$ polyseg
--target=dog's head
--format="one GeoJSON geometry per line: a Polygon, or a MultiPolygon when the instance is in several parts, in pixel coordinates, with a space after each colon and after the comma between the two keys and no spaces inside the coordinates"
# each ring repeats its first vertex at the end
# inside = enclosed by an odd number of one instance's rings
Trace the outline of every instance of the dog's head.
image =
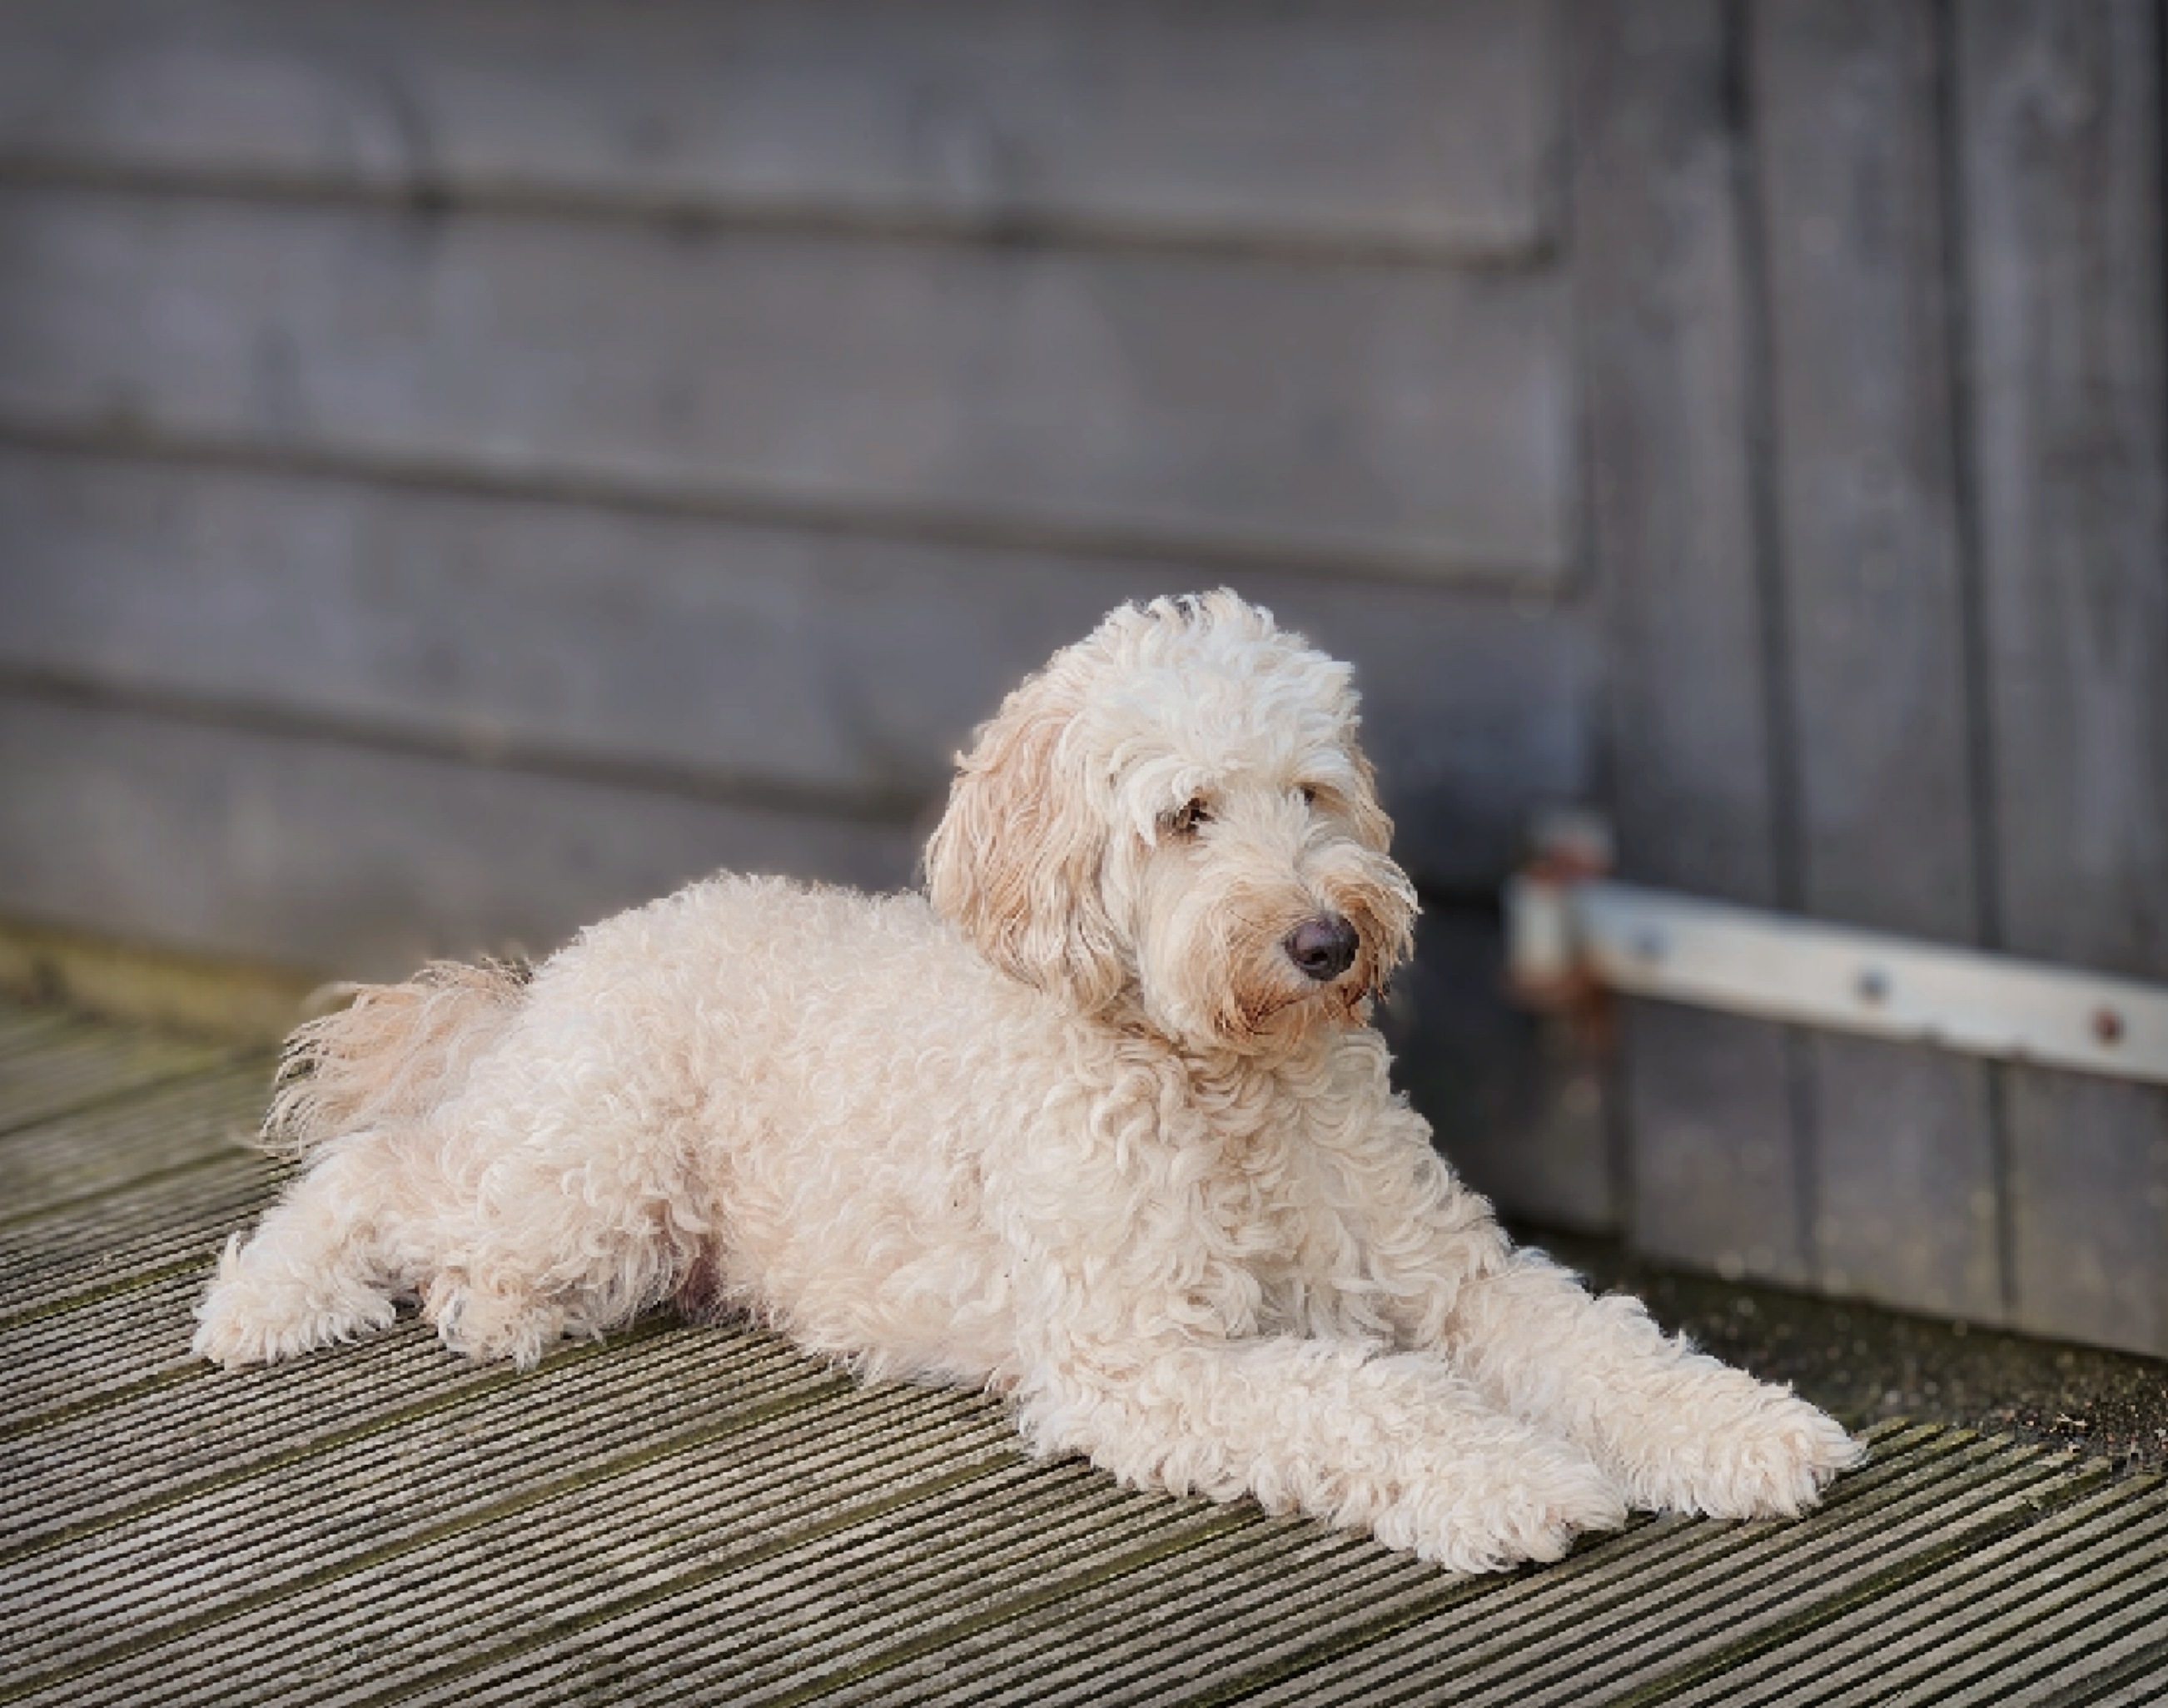
{"type": "Polygon", "coordinates": [[[1122,608],[1012,692],[961,761],[948,809],[925,853],[930,899],[998,968],[1097,1015],[1124,1006],[1160,1032],[1190,1048],[1267,1053],[1289,1048],[1319,1025],[1359,1023],[1409,945],[1416,902],[1411,884],[1386,852],[1391,830],[1360,747],[1351,671],[1276,628],[1269,613],[1225,592],[1122,608]]]}

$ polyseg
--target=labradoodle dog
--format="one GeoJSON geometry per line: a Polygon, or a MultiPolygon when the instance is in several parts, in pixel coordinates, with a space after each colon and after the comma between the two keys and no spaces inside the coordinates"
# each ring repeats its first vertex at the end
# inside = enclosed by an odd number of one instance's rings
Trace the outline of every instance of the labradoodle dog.
{"type": "Polygon", "coordinates": [[[1022,1430],[1041,1451],[1078,1451],[1127,1482],[1302,1510],[1463,1571],[1558,1557],[1578,1531],[1618,1526],[1634,1506],[1737,1517],[1799,1512],[1857,1450],[1820,1412],[1666,1338],[1634,1301],[1591,1296],[1537,1252],[1515,1249],[1434,1152],[1427,1125],[1394,1093],[1370,1005],[1408,946],[1415,905],[1359,747],[1350,671],[1225,592],[1122,609],[1017,689],[975,740],[926,854],[927,893],[877,896],[722,875],[591,928],[533,973],[438,964],[295,1033],[265,1129],[308,1168],[246,1244],[235,1237],[201,1309],[196,1350],[228,1366],[279,1358],[385,1326],[411,1297],[456,1352],[532,1364],[565,1335],[596,1336],[663,1300],[750,1313],[866,1374],[984,1385],[1011,1396],[1022,1430]]]}

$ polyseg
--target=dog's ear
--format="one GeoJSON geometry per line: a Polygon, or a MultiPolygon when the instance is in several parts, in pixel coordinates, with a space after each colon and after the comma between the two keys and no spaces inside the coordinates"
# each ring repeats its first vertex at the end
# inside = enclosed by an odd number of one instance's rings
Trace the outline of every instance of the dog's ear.
{"type": "Polygon", "coordinates": [[[1120,942],[1101,896],[1100,873],[1107,834],[1103,809],[1089,800],[1081,756],[1064,740],[1076,710],[1061,685],[1043,676],[1018,689],[960,760],[948,807],[924,853],[927,893],[936,910],[965,933],[994,967],[1032,985],[1064,997],[1081,1012],[1096,1012],[1118,995],[1128,976],[1120,942]]]}
{"type": "Polygon", "coordinates": [[[1378,799],[1376,769],[1351,735],[1347,743],[1347,751],[1358,786],[1349,793],[1347,805],[1349,820],[1358,841],[1375,852],[1388,852],[1393,833],[1392,821],[1378,799]]]}

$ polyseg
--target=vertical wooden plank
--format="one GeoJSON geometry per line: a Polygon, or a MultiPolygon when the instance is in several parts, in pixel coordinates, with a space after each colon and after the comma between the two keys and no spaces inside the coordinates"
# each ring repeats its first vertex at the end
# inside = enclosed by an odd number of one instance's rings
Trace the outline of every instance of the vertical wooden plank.
{"type": "MultiPolygon", "coordinates": [[[[1814,916],[1947,942],[1977,942],[1980,922],[1948,329],[1936,18],[1932,0],[1762,0],[1752,11],[1751,69],[1772,377],[1772,445],[1796,763],[1799,904],[1814,916]]],[[[2003,1306],[1994,1206],[1998,1173],[1986,1070],[1977,1060],[1821,1032],[1806,1041],[1812,1078],[1814,1255],[1822,1285],[1905,1306],[1996,1319],[2003,1306]]]]}
{"type": "MultiPolygon", "coordinates": [[[[1780,899],[1751,464],[1753,317],[1738,194],[1741,156],[1727,10],[1711,0],[1601,0],[1576,10],[1569,49],[1573,153],[1571,248],[1581,327],[1591,556],[1605,607],[1611,655],[1611,792],[1623,871],[1637,878],[1763,906],[1780,899]]],[[[1631,1238],[1650,1254],[1795,1281],[1807,1276],[1784,1033],[1763,1023],[1647,1004],[1629,1012],[1623,1039],[1631,1238]]]]}
{"type": "MultiPolygon", "coordinates": [[[[2011,951],[2155,979],[2168,977],[2168,384],[2163,350],[2162,42],[2155,0],[1976,0],[1957,8],[1959,129],[1975,379],[1975,436],[2002,936],[2011,951]]],[[[2010,1188],[2018,1321],[2024,1327],[2168,1355],[2168,1093],[2020,1069],[2009,1074],[2010,1188]]]]}

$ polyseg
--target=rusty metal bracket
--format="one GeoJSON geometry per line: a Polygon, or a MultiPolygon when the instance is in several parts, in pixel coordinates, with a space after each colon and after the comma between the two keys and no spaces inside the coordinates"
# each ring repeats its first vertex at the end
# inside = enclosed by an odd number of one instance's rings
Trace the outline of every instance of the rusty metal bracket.
{"type": "Polygon", "coordinates": [[[1561,857],[1555,832],[1506,891],[1510,987],[1532,1008],[1571,1013],[1614,992],[2118,1078],[2168,1085],[2168,988],[1692,898],[1603,878],[1591,836],[1582,835],[1579,853],[1561,857]]]}

